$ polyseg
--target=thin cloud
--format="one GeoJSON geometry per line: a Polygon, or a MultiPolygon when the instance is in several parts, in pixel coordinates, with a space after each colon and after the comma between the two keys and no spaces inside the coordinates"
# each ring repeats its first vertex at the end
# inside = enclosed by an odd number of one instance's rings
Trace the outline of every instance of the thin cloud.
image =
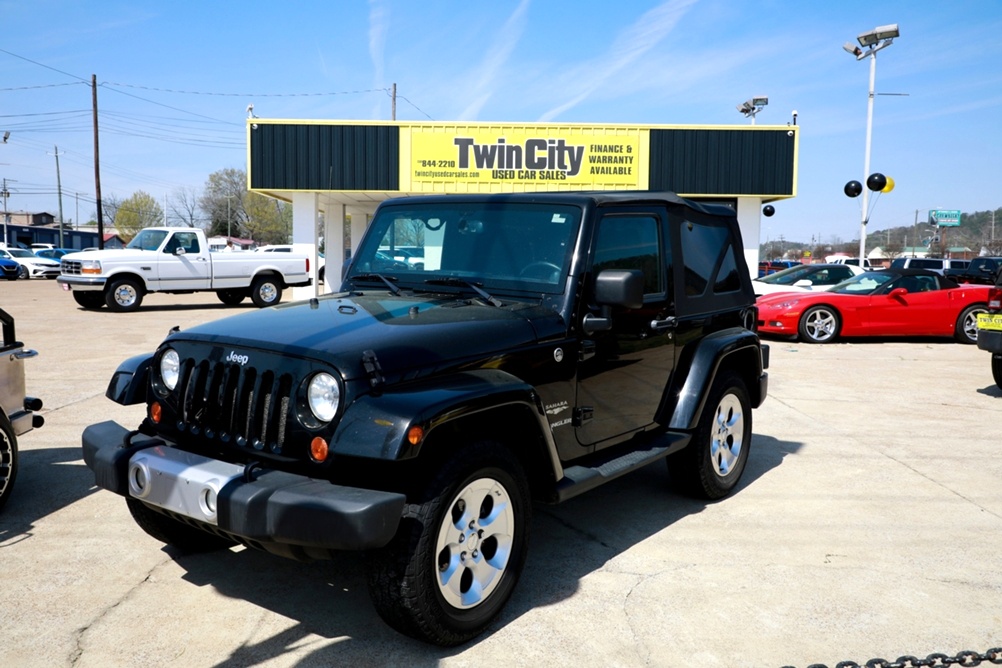
{"type": "MultiPolygon", "coordinates": [[[[385,43],[389,20],[389,12],[382,0],[369,0],[369,52],[374,72],[374,88],[386,88],[386,83],[384,79],[384,65],[385,43]]],[[[382,103],[378,103],[374,115],[378,116],[382,103]]]]}
{"type": "Polygon", "coordinates": [[[606,54],[576,70],[588,71],[588,77],[574,75],[577,80],[585,84],[583,88],[564,103],[545,112],[540,118],[540,122],[547,122],[584,101],[625,68],[638,61],[666,37],[675,27],[679,21],[698,0],[669,0],[642,15],[637,21],[620,33],[606,54]]]}
{"type": "Polygon", "coordinates": [[[459,119],[474,120],[493,94],[495,82],[499,72],[510,57],[519,39],[524,31],[530,0],[522,0],[498,32],[491,47],[487,52],[489,56],[480,66],[474,74],[476,83],[470,94],[472,101],[459,115],[459,119]]]}

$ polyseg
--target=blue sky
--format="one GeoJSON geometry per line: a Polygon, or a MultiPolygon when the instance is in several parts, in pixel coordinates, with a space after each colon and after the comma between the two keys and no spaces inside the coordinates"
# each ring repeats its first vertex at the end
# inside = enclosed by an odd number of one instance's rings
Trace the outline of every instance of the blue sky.
{"type": "Polygon", "coordinates": [[[390,86],[397,84],[397,118],[403,120],[742,125],[749,122],[734,107],[754,95],[770,97],[756,123],[785,125],[797,109],[801,135],[798,197],[776,203],[776,214],[762,223],[762,239],[848,241],[859,237],[860,201],[843,195],[844,184],[863,175],[869,66],[844,52],[841,45],[876,27],[897,22],[902,35],[878,54],[871,168],[894,178],[896,189],[873,200],[870,231],[911,224],[932,208],[984,211],[1002,206],[1002,4],[999,0],[794,2],[785,0],[620,0],[496,0],[486,3],[427,0],[182,2],[0,1],[5,31],[0,50],[0,129],[12,132],[0,149],[0,177],[8,179],[8,209],[57,212],[55,150],[58,146],[65,218],[87,220],[93,216],[94,183],[90,77],[97,75],[102,193],[124,198],[141,189],[161,200],[182,188],[200,189],[211,172],[228,167],[246,168],[245,121],[247,104],[262,118],[390,120],[390,86]]]}

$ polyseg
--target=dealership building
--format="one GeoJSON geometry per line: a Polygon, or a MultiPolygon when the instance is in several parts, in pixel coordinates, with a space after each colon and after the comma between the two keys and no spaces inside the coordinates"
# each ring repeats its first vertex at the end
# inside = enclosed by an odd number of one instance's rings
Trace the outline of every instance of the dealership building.
{"type": "MultiPolygon", "coordinates": [[[[293,204],[293,243],[315,243],[317,222],[323,216],[327,246],[354,250],[371,215],[382,200],[405,195],[552,191],[635,190],[670,191],[701,202],[727,205],[737,211],[749,267],[757,266],[761,218],[768,203],[796,196],[799,129],[797,125],[690,126],[594,124],[532,124],[512,123],[295,121],[252,118],[247,120],[249,190],[293,204]],[[350,234],[344,231],[350,218],[350,234]]],[[[340,277],[344,254],[327,252],[327,277],[340,277]]]]}

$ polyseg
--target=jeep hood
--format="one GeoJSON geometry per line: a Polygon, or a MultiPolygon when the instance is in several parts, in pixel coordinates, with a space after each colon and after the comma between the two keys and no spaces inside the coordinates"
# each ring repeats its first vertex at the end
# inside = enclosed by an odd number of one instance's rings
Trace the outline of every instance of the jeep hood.
{"type": "Polygon", "coordinates": [[[250,348],[330,361],[349,380],[364,375],[360,357],[365,350],[374,351],[384,374],[395,375],[422,368],[461,365],[533,343],[541,338],[563,335],[567,329],[558,314],[531,303],[513,303],[497,307],[466,299],[441,295],[396,296],[373,293],[363,296],[332,295],[305,302],[297,302],[245,313],[204,324],[171,335],[167,341],[178,340],[201,342],[244,353],[250,348]]]}

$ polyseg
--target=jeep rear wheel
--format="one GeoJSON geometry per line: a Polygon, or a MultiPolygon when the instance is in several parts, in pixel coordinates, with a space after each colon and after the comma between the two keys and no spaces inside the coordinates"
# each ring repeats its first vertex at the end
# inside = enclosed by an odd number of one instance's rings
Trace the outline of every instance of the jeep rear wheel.
{"type": "Polygon", "coordinates": [[[235,545],[234,541],[221,537],[191,526],[184,524],[150,508],[140,501],[132,498],[126,499],[130,513],[137,524],[149,535],[159,541],[172,546],[185,553],[207,552],[225,548],[235,545]]]}
{"type": "Polygon", "coordinates": [[[0,411],[0,511],[4,507],[11,493],[16,478],[18,463],[18,454],[16,438],[11,424],[6,416],[0,411]]]}
{"type": "Polygon", "coordinates": [[[991,361],[991,370],[996,386],[1002,389],[1002,355],[998,354],[992,354],[991,361]]]}
{"type": "Polygon", "coordinates": [[[727,371],[715,379],[691,441],[685,449],[668,459],[670,475],[685,491],[695,496],[712,500],[726,497],[738,482],[745,468],[751,443],[752,421],[751,405],[745,384],[735,372],[727,371]]]}
{"type": "Polygon", "coordinates": [[[525,561],[531,509],[528,486],[519,462],[504,446],[485,440],[463,448],[461,452],[445,461],[427,486],[408,500],[397,536],[385,547],[372,553],[367,560],[369,589],[375,608],[384,621],[402,634],[443,646],[458,645],[481,633],[500,611],[512,594],[525,561]]]}

